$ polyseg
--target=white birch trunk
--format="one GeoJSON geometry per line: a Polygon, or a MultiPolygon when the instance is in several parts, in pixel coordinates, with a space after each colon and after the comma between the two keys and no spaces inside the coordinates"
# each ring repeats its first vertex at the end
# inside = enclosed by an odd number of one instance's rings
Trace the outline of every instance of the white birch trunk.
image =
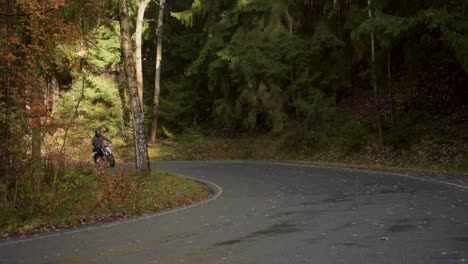
{"type": "Polygon", "coordinates": [[[144,0],[140,2],[138,9],[135,37],[135,49],[136,53],[135,57],[136,65],[136,78],[139,100],[140,100],[142,109],[141,110],[143,114],[143,80],[142,57],[142,32],[144,20],[144,16],[147,5],[149,4],[151,0],[144,0]]]}
{"type": "Polygon", "coordinates": [[[155,77],[155,86],[153,102],[153,118],[151,132],[151,142],[156,142],[157,131],[158,123],[158,118],[157,118],[159,107],[160,85],[161,68],[162,54],[162,46],[164,14],[165,0],[160,0],[159,4],[160,4],[159,10],[157,32],[157,41],[156,54],[155,77]]]}

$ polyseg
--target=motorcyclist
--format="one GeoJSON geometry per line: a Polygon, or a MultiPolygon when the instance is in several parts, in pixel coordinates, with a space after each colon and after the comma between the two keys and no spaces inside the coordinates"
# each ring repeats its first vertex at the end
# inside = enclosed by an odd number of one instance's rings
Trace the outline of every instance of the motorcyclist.
{"type": "Polygon", "coordinates": [[[93,147],[93,152],[96,152],[95,157],[95,161],[98,156],[102,158],[103,156],[102,148],[100,148],[104,145],[104,141],[106,141],[110,143],[112,143],[112,141],[106,137],[102,135],[100,129],[96,129],[95,132],[95,134],[92,140],[92,144],[94,148],[93,147]]]}

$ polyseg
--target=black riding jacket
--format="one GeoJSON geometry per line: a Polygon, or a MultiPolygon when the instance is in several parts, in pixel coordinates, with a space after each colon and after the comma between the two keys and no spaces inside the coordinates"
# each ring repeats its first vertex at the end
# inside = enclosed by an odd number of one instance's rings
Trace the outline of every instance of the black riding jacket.
{"type": "Polygon", "coordinates": [[[92,142],[93,147],[96,148],[100,146],[104,145],[104,141],[111,142],[111,140],[106,137],[105,137],[102,135],[98,137],[96,136],[93,137],[92,142]]]}

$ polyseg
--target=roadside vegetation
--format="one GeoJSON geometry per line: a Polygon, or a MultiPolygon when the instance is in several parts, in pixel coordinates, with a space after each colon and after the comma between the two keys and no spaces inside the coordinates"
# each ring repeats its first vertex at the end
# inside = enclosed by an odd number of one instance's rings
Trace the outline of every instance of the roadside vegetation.
{"type": "Polygon", "coordinates": [[[390,145],[382,148],[375,144],[375,134],[369,133],[355,135],[359,140],[339,136],[351,134],[334,130],[326,132],[322,131],[310,131],[305,135],[298,136],[298,129],[290,129],[287,133],[279,134],[250,135],[237,137],[228,137],[205,134],[199,131],[189,130],[181,134],[162,140],[157,145],[150,145],[149,153],[152,160],[240,160],[293,162],[326,166],[332,166],[417,174],[432,177],[437,177],[462,183],[468,183],[468,143],[462,139],[454,140],[446,140],[446,134],[437,135],[420,131],[421,135],[412,135],[412,142],[398,148],[390,145]]]}
{"type": "Polygon", "coordinates": [[[44,164],[43,169],[44,180],[41,185],[33,185],[28,182],[21,182],[19,187],[15,204],[0,201],[0,227],[2,238],[48,231],[56,231],[67,228],[106,221],[126,218],[191,204],[205,199],[211,195],[210,191],[206,186],[192,180],[158,172],[142,177],[137,177],[133,172],[122,169],[112,171],[102,166],[94,166],[89,164],[71,165],[44,164]]]}

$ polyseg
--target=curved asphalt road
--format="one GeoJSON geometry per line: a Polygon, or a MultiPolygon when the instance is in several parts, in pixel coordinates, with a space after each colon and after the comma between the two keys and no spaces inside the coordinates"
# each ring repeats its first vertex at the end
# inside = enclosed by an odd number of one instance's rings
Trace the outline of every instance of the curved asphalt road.
{"type": "Polygon", "coordinates": [[[200,179],[214,183],[212,187],[217,189],[217,194],[213,199],[191,207],[134,219],[129,221],[106,224],[12,241],[0,241],[0,263],[203,263],[259,264],[294,263],[468,263],[468,188],[438,182],[388,174],[281,164],[233,162],[163,162],[155,164],[159,170],[200,179]]]}

